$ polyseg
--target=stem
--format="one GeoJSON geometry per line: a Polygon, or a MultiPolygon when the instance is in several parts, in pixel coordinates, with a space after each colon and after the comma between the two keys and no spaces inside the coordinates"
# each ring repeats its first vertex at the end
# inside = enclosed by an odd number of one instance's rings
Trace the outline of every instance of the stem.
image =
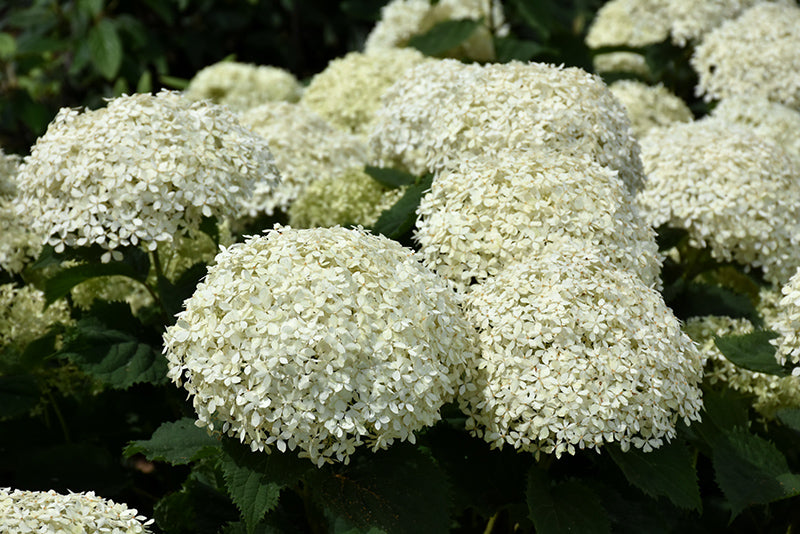
{"type": "Polygon", "coordinates": [[[499,510],[490,518],[484,530],[484,534],[491,534],[492,531],[497,520],[499,514],[499,510]]]}
{"type": "Polygon", "coordinates": [[[47,388],[47,397],[60,424],[66,443],[70,443],[71,440],[67,426],[62,414],[51,391],[47,388]]]}

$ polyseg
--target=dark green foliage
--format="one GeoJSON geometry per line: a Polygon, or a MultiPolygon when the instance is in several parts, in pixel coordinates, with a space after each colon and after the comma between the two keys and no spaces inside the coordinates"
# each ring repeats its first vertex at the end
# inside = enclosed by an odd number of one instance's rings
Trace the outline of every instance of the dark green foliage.
{"type": "Polygon", "coordinates": [[[393,206],[382,213],[376,222],[372,229],[374,233],[383,235],[392,239],[399,239],[412,229],[416,221],[416,211],[422,197],[430,188],[433,179],[432,175],[427,175],[408,187],[403,195],[393,206]]]}
{"type": "Polygon", "coordinates": [[[166,462],[173,465],[182,465],[214,454],[220,446],[219,439],[212,436],[204,429],[197,427],[192,418],[183,418],[177,421],[164,423],[155,431],[150,439],[131,442],[124,450],[125,456],[132,456],[136,454],[142,454],[149,460],[166,462]]]}
{"type": "Polygon", "coordinates": [[[557,534],[565,532],[598,533],[610,533],[611,529],[608,515],[596,493],[587,485],[577,480],[569,480],[553,484],[545,472],[534,466],[529,473],[527,492],[527,501],[531,518],[538,534],[557,534]]]}
{"type": "Polygon", "coordinates": [[[776,333],[769,331],[757,331],[742,335],[730,335],[715,338],[715,344],[726,358],[737,365],[749,370],[786,377],[790,372],[782,367],[775,359],[775,348],[769,341],[777,337],[776,333]]]}
{"type": "Polygon", "coordinates": [[[449,20],[437,23],[430,30],[423,34],[413,36],[408,42],[408,46],[412,47],[429,56],[442,56],[468,39],[483,22],[479,20],[465,19],[459,20],[449,20]]]}
{"type": "Polygon", "coordinates": [[[385,186],[392,188],[398,188],[403,186],[415,184],[418,179],[416,176],[396,169],[388,168],[384,168],[366,165],[364,171],[374,179],[385,186]]]}
{"type": "Polygon", "coordinates": [[[41,393],[36,378],[30,375],[24,374],[20,375],[4,375],[0,376],[0,418],[19,416],[26,413],[38,404],[41,393]]]}

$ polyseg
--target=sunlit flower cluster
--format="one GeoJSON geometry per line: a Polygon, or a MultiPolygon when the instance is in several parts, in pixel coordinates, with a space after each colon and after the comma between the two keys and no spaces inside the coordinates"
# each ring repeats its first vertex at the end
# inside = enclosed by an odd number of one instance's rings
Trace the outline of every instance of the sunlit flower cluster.
{"type": "Polygon", "coordinates": [[[69,319],[69,313],[66,304],[63,300],[59,300],[46,307],[44,293],[40,290],[31,285],[19,287],[12,283],[0,285],[0,348],[12,344],[21,349],[45,334],[51,325],[58,323],[67,323],[69,319]]]}
{"type": "Polygon", "coordinates": [[[643,78],[648,78],[651,74],[647,61],[644,55],[636,52],[626,51],[617,51],[597,54],[592,58],[593,70],[598,73],[622,73],[633,74],[643,78]]]}
{"type": "Polygon", "coordinates": [[[62,109],[21,165],[18,178],[19,197],[17,208],[19,214],[28,214],[58,252],[67,247],[97,244],[108,250],[103,261],[119,255],[117,247],[140,244],[151,250],[157,248],[159,242],[171,242],[177,233],[198,228],[203,216],[222,218],[234,214],[251,191],[256,181],[276,181],[278,173],[266,142],[239,124],[233,114],[223,107],[203,102],[193,102],[177,93],[163,91],[157,95],[141,94],[111,99],[106,108],[81,113],[72,109],[62,109]]]}
{"type": "Polygon", "coordinates": [[[691,59],[691,64],[698,74],[697,93],[709,101],[739,94],[750,96],[761,96],[800,110],[800,56],[797,52],[800,48],[800,7],[795,3],[780,3],[762,2],[747,10],[737,18],[727,22],[707,35],[696,49],[691,59]]]}
{"type": "Polygon", "coordinates": [[[313,77],[300,102],[340,129],[353,133],[363,135],[369,131],[382,97],[388,88],[410,68],[430,60],[416,50],[408,48],[390,48],[376,50],[370,53],[351,52],[343,57],[332,60],[324,70],[313,77]]]}
{"type": "Polygon", "coordinates": [[[678,97],[662,85],[651,86],[634,80],[621,80],[611,84],[609,88],[616,98],[624,105],[630,119],[632,129],[635,136],[641,137],[654,127],[666,126],[674,122],[689,122],[694,118],[687,105],[678,97]]]}
{"type": "Polygon", "coordinates": [[[42,237],[34,232],[27,216],[18,214],[15,205],[15,197],[17,190],[17,177],[20,158],[15,155],[5,155],[0,148],[0,270],[16,273],[22,271],[26,264],[38,255],[42,248],[42,237]]]}
{"type": "Polygon", "coordinates": [[[296,78],[289,72],[280,68],[269,66],[260,66],[230,61],[224,61],[203,68],[193,77],[185,91],[186,96],[193,100],[208,99],[217,104],[225,105],[235,111],[244,111],[272,101],[283,101],[296,102],[300,97],[302,89],[296,78]]]}
{"type": "Polygon", "coordinates": [[[800,265],[800,185],[798,179],[798,168],[785,149],[726,121],[711,119],[651,130],[642,141],[642,157],[648,178],[645,190],[638,196],[644,215],[655,227],[665,223],[688,231],[694,248],[709,247],[714,258],[763,268],[766,279],[784,284],[800,265]]]}
{"type": "Polygon", "coordinates": [[[507,29],[504,24],[504,15],[502,5],[498,0],[442,0],[435,2],[428,0],[392,0],[382,8],[380,19],[367,37],[365,45],[366,52],[389,48],[406,46],[413,36],[423,34],[438,23],[449,20],[468,19],[483,19],[483,24],[463,43],[447,53],[447,57],[467,58],[479,61],[493,60],[495,55],[492,34],[504,34],[507,29]]]}
{"type": "Polygon", "coordinates": [[[296,228],[328,227],[338,225],[361,225],[367,227],[371,226],[376,222],[383,211],[391,207],[405,192],[404,188],[391,189],[377,182],[361,168],[352,168],[339,174],[320,179],[310,184],[293,203],[289,209],[289,224],[296,228]]]}
{"type": "Polygon", "coordinates": [[[710,31],[715,29],[728,20],[734,19],[748,8],[764,0],[707,0],[703,1],[689,0],[671,0],[663,2],[667,16],[671,24],[672,42],[684,47],[689,41],[699,42],[710,31]]]}
{"type": "Polygon", "coordinates": [[[386,238],[340,227],[300,230],[280,226],[262,235],[224,249],[177,319],[177,324],[166,331],[165,347],[172,379],[190,392],[200,425],[221,430],[249,444],[253,450],[295,449],[318,465],[335,460],[347,462],[356,447],[365,443],[375,450],[386,447],[396,439],[415,441],[414,432],[437,421],[441,405],[454,399],[468,360],[474,356],[474,334],[464,318],[455,295],[447,285],[415,260],[413,252],[386,238]]]}
{"type": "Polygon", "coordinates": [[[624,451],[633,446],[648,452],[675,436],[677,420],[698,420],[702,403],[699,385],[702,378],[702,362],[693,343],[681,330],[680,325],[657,291],[644,285],[637,275],[615,267],[598,254],[577,243],[554,243],[535,260],[515,263],[466,294],[467,317],[479,329],[482,355],[478,368],[471,369],[466,382],[475,385],[461,396],[462,409],[469,415],[467,428],[498,448],[507,443],[520,450],[560,454],[585,448],[596,449],[605,443],[618,442],[624,451]]]}
{"type": "Polygon", "coordinates": [[[597,11],[587,34],[585,41],[590,48],[596,48],[612,46],[622,46],[639,47],[664,41],[669,36],[670,24],[666,11],[666,3],[662,0],[610,0],[597,11]]]}
{"type": "Polygon", "coordinates": [[[7,488],[0,488],[0,531],[14,534],[43,533],[96,534],[143,534],[150,532],[149,527],[153,522],[126,505],[96,496],[94,492],[60,494],[54,491],[29,491],[7,488]]]}
{"type": "Polygon", "coordinates": [[[776,319],[770,327],[780,335],[772,342],[777,348],[776,359],[784,366],[787,362],[796,366],[792,374],[800,374],[800,336],[800,269],[781,289],[782,296],[776,309],[776,319]]]}
{"type": "Polygon", "coordinates": [[[267,141],[281,176],[280,182],[273,187],[269,180],[256,184],[253,195],[245,202],[250,215],[261,213],[272,214],[276,208],[285,211],[307,186],[316,180],[337,175],[352,167],[362,166],[369,160],[369,151],[365,142],[360,137],[336,128],[306,107],[296,104],[280,102],[263,105],[249,111],[241,116],[241,122],[267,141]]]}
{"type": "Polygon", "coordinates": [[[469,158],[438,174],[429,193],[424,196],[417,211],[419,215],[415,237],[420,244],[420,253],[428,267],[464,288],[474,279],[479,283],[497,274],[514,261],[537,257],[548,243],[569,238],[579,240],[588,248],[600,250],[615,264],[638,274],[647,285],[658,285],[661,264],[653,231],[634,209],[631,196],[615,172],[592,161],[589,156],[571,157],[552,150],[501,153],[495,158],[469,158]]]}
{"type": "Polygon", "coordinates": [[[617,171],[630,191],[641,189],[643,178],[638,144],[633,137],[625,110],[599,78],[577,68],[566,68],[546,64],[513,62],[504,64],[467,65],[451,60],[442,60],[410,69],[386,94],[370,139],[377,158],[385,165],[399,164],[416,174],[441,171],[452,161],[473,156],[493,157],[504,150],[521,150],[546,146],[567,155],[590,155],[595,161],[617,171]]]}

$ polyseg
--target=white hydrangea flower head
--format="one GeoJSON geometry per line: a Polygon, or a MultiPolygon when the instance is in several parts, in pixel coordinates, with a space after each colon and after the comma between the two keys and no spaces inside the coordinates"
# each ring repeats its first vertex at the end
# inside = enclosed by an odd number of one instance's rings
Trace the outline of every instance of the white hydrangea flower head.
{"type": "Polygon", "coordinates": [[[463,43],[446,54],[448,57],[472,59],[478,61],[488,61],[494,59],[495,55],[492,34],[503,35],[507,33],[502,3],[497,0],[441,0],[432,4],[430,0],[392,0],[381,9],[381,18],[367,37],[365,44],[365,52],[406,46],[413,36],[423,34],[437,24],[448,20],[469,19],[483,19],[484,23],[463,43]]]}
{"type": "Polygon", "coordinates": [[[468,415],[467,428],[497,448],[509,443],[516,449],[537,453],[574,454],[576,449],[598,449],[605,443],[618,442],[624,451],[632,445],[648,452],[676,435],[675,423],[681,418],[686,422],[700,419],[702,362],[695,346],[681,330],[680,325],[655,289],[645,286],[636,274],[617,268],[580,243],[563,242],[554,244],[539,257],[515,263],[466,294],[467,317],[479,331],[482,354],[478,367],[471,369],[466,383],[476,386],[460,396],[461,409],[468,415]]]}
{"type": "Polygon", "coordinates": [[[665,224],[687,230],[694,248],[709,247],[713,257],[723,261],[733,261],[763,269],[766,279],[776,283],[786,283],[800,264],[800,171],[785,149],[731,123],[713,118],[689,123],[676,123],[668,127],[652,129],[642,140],[642,156],[647,176],[646,188],[638,197],[643,215],[655,227],[665,224]]]}
{"type": "Polygon", "coordinates": [[[639,139],[653,127],[666,126],[675,122],[689,122],[693,120],[692,112],[682,100],[661,84],[653,86],[634,80],[619,80],[609,85],[609,88],[614,95],[623,105],[628,113],[634,135],[639,139]]]}
{"type": "Polygon", "coordinates": [[[769,326],[780,335],[771,342],[777,347],[776,358],[781,365],[792,364],[796,366],[792,374],[800,374],[800,268],[781,289],[782,296],[777,307],[775,321],[769,326]]]}
{"type": "Polygon", "coordinates": [[[474,278],[479,284],[516,261],[537,257],[549,243],[567,238],[581,240],[587,249],[596,249],[614,264],[637,273],[647,285],[658,286],[661,263],[653,229],[638,215],[631,197],[616,172],[596,163],[588,156],[568,157],[556,152],[543,150],[532,152],[508,152],[493,158],[469,158],[436,175],[430,190],[420,202],[415,236],[425,265],[464,290],[474,278]]]}
{"type": "Polygon", "coordinates": [[[728,21],[708,34],[696,48],[690,62],[698,75],[697,95],[703,95],[706,101],[726,98],[739,94],[750,96],[762,96],[800,111],[800,45],[800,7],[795,3],[778,3],[764,2],[755,5],[741,14],[738,18],[728,21]]]}
{"type": "Polygon", "coordinates": [[[360,167],[346,170],[342,173],[324,178],[313,182],[303,191],[289,209],[289,225],[296,228],[329,227],[339,225],[360,225],[366,227],[373,226],[383,211],[394,205],[405,192],[405,188],[390,189],[374,179],[360,167]]]}
{"type": "Polygon", "coordinates": [[[627,51],[619,51],[597,54],[592,58],[593,70],[599,74],[612,73],[629,73],[646,79],[651,77],[651,71],[647,63],[645,56],[639,53],[627,51]]]}
{"type": "Polygon", "coordinates": [[[19,534],[40,533],[99,534],[103,533],[120,534],[145,534],[151,532],[149,527],[154,521],[139,514],[137,510],[98,496],[93,492],[60,494],[54,491],[26,491],[6,487],[0,489],[0,531],[19,534]]]}
{"type": "Polygon", "coordinates": [[[0,285],[0,348],[13,344],[18,348],[23,350],[28,344],[44,335],[52,325],[59,323],[66,324],[70,322],[69,311],[65,300],[57,300],[46,307],[44,293],[40,290],[31,285],[19,287],[12,283],[0,285]]]}
{"type": "Polygon", "coordinates": [[[282,179],[274,188],[269,181],[257,183],[253,194],[246,204],[250,216],[260,213],[272,214],[276,208],[285,211],[307,186],[316,180],[341,173],[350,168],[364,165],[370,158],[370,151],[365,141],[360,137],[335,127],[311,110],[298,104],[279,102],[260,106],[241,115],[241,122],[267,141],[282,179]]]}
{"type": "Polygon", "coordinates": [[[475,357],[474,332],[464,318],[457,295],[439,278],[416,261],[412,251],[384,237],[339,227],[299,230],[277,226],[274,230],[223,250],[173,326],[166,330],[165,343],[170,378],[190,391],[200,427],[217,428],[249,444],[252,450],[295,449],[318,465],[334,461],[347,462],[357,446],[367,443],[373,451],[386,447],[396,439],[414,441],[415,432],[438,421],[440,406],[454,399],[469,360],[475,357]]]}
{"type": "Polygon", "coordinates": [[[343,57],[332,60],[323,71],[312,78],[300,101],[304,105],[338,128],[354,134],[365,135],[369,130],[384,93],[407,70],[414,66],[431,60],[416,50],[408,48],[389,48],[376,50],[370,53],[351,52],[343,57]]]}
{"type": "Polygon", "coordinates": [[[25,267],[29,263],[39,255],[42,249],[42,243],[43,237],[34,231],[31,224],[26,222],[26,218],[18,214],[13,197],[9,199],[0,196],[0,269],[13,273],[20,273],[25,267]]]}
{"type": "Polygon", "coordinates": [[[756,135],[771,140],[784,147],[800,163],[800,111],[776,102],[771,102],[765,98],[748,95],[737,95],[721,100],[711,113],[712,117],[742,125],[752,130],[756,135]]]}
{"type": "Polygon", "coordinates": [[[684,326],[684,331],[698,344],[700,353],[706,362],[705,379],[712,385],[719,383],[726,384],[734,390],[753,396],[753,406],[760,414],[769,419],[774,419],[776,410],[800,406],[800,377],[782,377],[748,370],[737,366],[731,362],[719,351],[714,341],[715,337],[729,335],[743,335],[753,332],[753,325],[746,319],[737,319],[721,316],[690,317],[684,326]]]}
{"type": "Polygon", "coordinates": [[[411,68],[386,94],[370,138],[370,143],[383,166],[398,164],[417,174],[442,171],[452,161],[472,156],[493,157],[504,150],[523,150],[545,146],[558,150],[566,156],[588,154],[598,162],[617,171],[629,189],[634,192],[642,187],[643,177],[638,144],[633,137],[625,109],[614,97],[600,78],[577,68],[565,68],[546,64],[513,62],[503,64],[465,65],[453,60],[444,60],[411,68]]]}
{"type": "Polygon", "coordinates": [[[16,178],[20,161],[20,157],[14,154],[6,154],[0,147],[0,200],[13,197],[16,193],[16,178]]]}
{"type": "Polygon", "coordinates": [[[591,48],[597,48],[613,46],[621,46],[640,47],[661,42],[669,38],[670,22],[666,15],[666,3],[662,0],[610,0],[598,10],[589,28],[585,41],[586,45],[591,48]]]}
{"type": "Polygon", "coordinates": [[[233,113],[223,107],[204,102],[193,102],[175,92],[163,91],[156,95],[139,94],[111,99],[106,108],[80,113],[76,110],[63,108],[24,160],[19,171],[17,212],[31,217],[47,237],[47,242],[59,252],[65,247],[99,245],[107,250],[104,261],[120,254],[115,248],[141,244],[152,251],[162,242],[171,242],[177,233],[198,229],[203,216],[221,219],[236,214],[256,183],[277,181],[278,173],[265,140],[240,125],[233,113]]]}
{"type": "Polygon", "coordinates": [[[228,61],[223,61],[203,68],[193,77],[185,91],[186,96],[193,100],[208,99],[217,104],[225,105],[235,111],[244,111],[272,101],[282,101],[295,102],[299,100],[303,89],[293,74],[281,68],[228,61]]]}
{"type": "Polygon", "coordinates": [[[672,42],[680,46],[686,46],[690,41],[701,42],[704,36],[724,23],[739,16],[742,12],[763,0],[670,0],[663,3],[666,11],[665,18],[669,21],[672,42]]]}

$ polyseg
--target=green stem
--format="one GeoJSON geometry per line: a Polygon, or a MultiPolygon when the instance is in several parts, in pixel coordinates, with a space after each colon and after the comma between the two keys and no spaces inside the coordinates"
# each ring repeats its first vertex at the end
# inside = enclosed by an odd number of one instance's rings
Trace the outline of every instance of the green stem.
{"type": "Polygon", "coordinates": [[[498,511],[490,518],[484,530],[484,534],[491,534],[492,532],[498,517],[499,513],[499,511],[498,511]]]}

